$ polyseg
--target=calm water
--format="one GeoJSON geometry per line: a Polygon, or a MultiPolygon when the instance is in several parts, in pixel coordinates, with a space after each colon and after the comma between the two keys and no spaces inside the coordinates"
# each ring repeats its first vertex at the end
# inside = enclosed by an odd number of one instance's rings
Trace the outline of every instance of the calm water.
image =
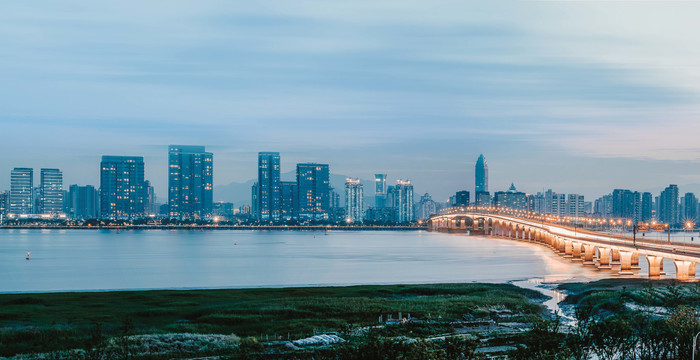
{"type": "Polygon", "coordinates": [[[545,247],[521,242],[455,234],[423,232],[328,232],[212,231],[129,231],[67,230],[0,230],[0,292],[67,291],[90,290],[186,288],[226,288],[366,284],[455,282],[503,282],[535,278],[547,281],[562,281],[570,279],[589,279],[611,275],[560,259],[545,247]],[[25,260],[26,251],[31,251],[31,260],[25,260]]]}

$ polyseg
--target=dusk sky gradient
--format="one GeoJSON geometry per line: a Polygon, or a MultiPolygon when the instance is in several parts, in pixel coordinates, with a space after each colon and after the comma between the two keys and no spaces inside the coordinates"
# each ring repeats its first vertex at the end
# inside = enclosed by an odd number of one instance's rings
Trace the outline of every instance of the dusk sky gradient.
{"type": "Polygon", "coordinates": [[[378,172],[413,181],[417,193],[429,192],[439,201],[460,189],[474,190],[474,162],[482,152],[490,167],[490,191],[506,190],[513,181],[520,191],[535,192],[548,188],[565,193],[583,193],[589,201],[618,187],[642,190],[700,182],[700,27],[698,2],[650,1],[250,1],[126,1],[112,2],[68,1],[4,2],[0,18],[0,190],[8,189],[12,167],[57,167],[64,171],[64,184],[99,184],[100,155],[144,155],[147,178],[153,182],[160,199],[167,197],[167,144],[202,144],[214,153],[214,185],[243,182],[256,176],[257,151],[280,151],[283,172],[292,171],[298,162],[329,163],[332,173],[370,179],[378,172]]]}

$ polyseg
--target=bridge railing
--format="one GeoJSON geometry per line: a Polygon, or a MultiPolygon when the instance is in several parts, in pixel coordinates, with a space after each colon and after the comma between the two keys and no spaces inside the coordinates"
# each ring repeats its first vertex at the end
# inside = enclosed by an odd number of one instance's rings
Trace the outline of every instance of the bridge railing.
{"type": "Polygon", "coordinates": [[[686,221],[682,227],[673,227],[668,224],[659,223],[655,221],[643,222],[636,222],[632,219],[624,218],[607,218],[591,216],[560,216],[519,209],[491,206],[456,206],[441,209],[438,215],[448,215],[468,212],[475,213],[482,213],[486,215],[499,215],[516,217],[544,224],[560,226],[567,226],[575,230],[579,229],[605,233],[612,236],[617,236],[630,239],[640,235],[645,238],[648,233],[659,234],[653,239],[647,238],[643,240],[651,240],[671,242],[687,242],[692,245],[696,242],[700,243],[700,233],[695,236],[696,227],[694,222],[686,221]]]}

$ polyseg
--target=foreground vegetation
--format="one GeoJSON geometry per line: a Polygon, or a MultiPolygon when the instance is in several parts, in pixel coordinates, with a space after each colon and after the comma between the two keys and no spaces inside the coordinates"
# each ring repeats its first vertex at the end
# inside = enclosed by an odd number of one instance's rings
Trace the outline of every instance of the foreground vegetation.
{"type": "MultiPolygon", "coordinates": [[[[116,292],[25,294],[0,294],[0,356],[13,356],[20,354],[66,351],[65,358],[168,358],[193,355],[212,355],[243,356],[252,352],[262,356],[261,341],[277,339],[296,339],[313,335],[316,331],[339,332],[352,341],[332,349],[320,350],[333,357],[336,351],[351,354],[362,346],[380,348],[388,354],[416,347],[412,352],[423,350],[436,354],[435,343],[411,342],[388,340],[404,334],[421,336],[444,331],[444,323],[467,316],[479,319],[491,317],[490,308],[506,309],[530,321],[542,315],[543,307],[531,299],[542,298],[540,293],[506,284],[439,284],[269,289],[142,291],[116,292]],[[139,352],[138,348],[157,349],[165,334],[191,334],[187,344],[201,344],[197,351],[185,349],[176,354],[160,355],[156,350],[139,352]],[[400,312],[422,320],[422,328],[414,325],[363,331],[357,329],[378,325],[379,317],[400,312]],[[156,338],[138,338],[138,334],[150,334],[156,338]],[[211,338],[212,334],[222,334],[227,338],[211,338]],[[208,334],[204,338],[194,334],[208,334]]],[[[452,340],[451,347],[475,347],[467,340],[452,340]]],[[[298,351],[296,356],[304,356],[305,351],[298,351]]]]}
{"type": "Polygon", "coordinates": [[[588,284],[564,284],[561,288],[572,292],[565,301],[573,307],[578,325],[564,332],[558,318],[535,322],[532,329],[520,338],[518,349],[510,355],[515,359],[631,359],[691,359],[692,337],[700,331],[698,307],[700,303],[700,283],[678,285],[673,281],[613,280],[604,280],[588,284]]]}
{"type": "Polygon", "coordinates": [[[476,284],[409,285],[273,289],[161,291],[0,295],[0,355],[16,360],[61,359],[169,359],[211,356],[215,359],[435,359],[484,359],[488,358],[581,360],[588,359],[688,359],[691,355],[692,338],[699,330],[700,284],[678,284],[672,281],[618,280],[579,284],[566,284],[559,286],[569,294],[562,305],[576,320],[575,325],[543,311],[540,293],[510,285],[476,284]],[[288,341],[331,331],[345,340],[334,344],[307,346],[288,341]],[[395,320],[400,312],[411,320],[379,322],[391,313],[395,320]]]}

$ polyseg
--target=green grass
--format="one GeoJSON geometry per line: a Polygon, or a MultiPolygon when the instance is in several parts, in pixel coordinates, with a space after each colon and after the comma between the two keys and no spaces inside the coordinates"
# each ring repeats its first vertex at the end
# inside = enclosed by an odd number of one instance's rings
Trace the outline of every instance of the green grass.
{"type": "Polygon", "coordinates": [[[539,314],[543,308],[530,300],[541,297],[540,293],[507,284],[437,284],[433,285],[402,285],[261,289],[133,291],[115,292],[20,294],[0,294],[0,357],[22,352],[68,349],[87,341],[95,324],[101,324],[105,336],[119,335],[121,325],[128,319],[133,323],[135,333],[155,333],[178,332],[236,334],[242,337],[280,334],[295,337],[309,336],[316,329],[324,331],[341,331],[351,326],[372,325],[378,323],[378,316],[402,312],[420,318],[460,318],[462,314],[477,313],[485,308],[499,306],[527,314],[539,314]]]}

